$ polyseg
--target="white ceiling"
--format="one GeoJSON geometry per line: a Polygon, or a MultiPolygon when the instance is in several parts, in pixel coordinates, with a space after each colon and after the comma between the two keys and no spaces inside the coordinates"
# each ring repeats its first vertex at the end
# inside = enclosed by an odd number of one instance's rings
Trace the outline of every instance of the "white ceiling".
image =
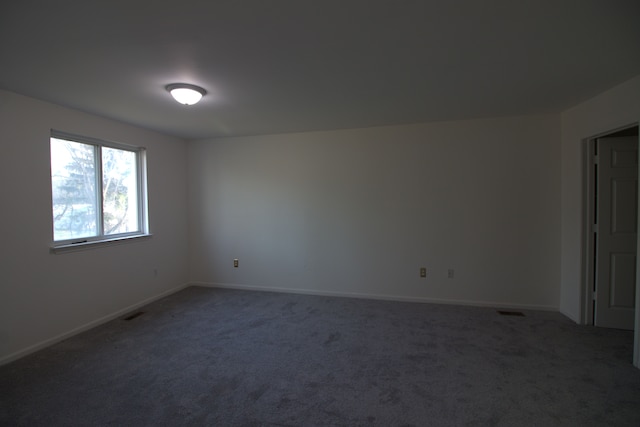
{"type": "Polygon", "coordinates": [[[173,0],[4,0],[0,9],[0,88],[185,138],[197,138],[319,130],[562,111],[640,73],[640,0],[471,0],[446,1],[378,0],[173,0]],[[173,82],[195,83],[210,91],[200,104],[190,107],[178,105],[163,88],[173,82]]]}

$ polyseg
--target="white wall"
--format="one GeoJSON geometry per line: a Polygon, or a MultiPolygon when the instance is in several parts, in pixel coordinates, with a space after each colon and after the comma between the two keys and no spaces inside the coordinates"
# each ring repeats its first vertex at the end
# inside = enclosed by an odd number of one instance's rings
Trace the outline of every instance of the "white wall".
{"type": "Polygon", "coordinates": [[[131,306],[185,284],[187,280],[187,218],[186,143],[180,140],[0,90],[0,140],[2,151],[0,158],[2,208],[0,212],[0,263],[0,362],[6,362],[131,306]],[[153,238],[114,246],[56,255],[49,252],[52,234],[49,146],[50,128],[72,133],[147,147],[150,224],[153,238]],[[152,271],[157,268],[158,276],[152,271]]]}
{"type": "Polygon", "coordinates": [[[387,297],[557,309],[559,305],[560,239],[560,124],[558,115],[548,115],[334,131],[204,140],[189,142],[190,281],[228,286],[387,297]],[[420,279],[417,273],[422,265],[428,268],[428,278],[420,279]],[[447,269],[455,268],[455,279],[447,279],[447,269]],[[239,258],[241,267],[233,269],[232,259],[239,258]]]}
{"type": "Polygon", "coordinates": [[[557,116],[530,116],[337,131],[206,140],[189,143],[189,246],[187,242],[187,146],[184,141],[0,90],[1,192],[0,234],[5,239],[0,252],[0,364],[136,304],[179,287],[187,281],[190,258],[190,282],[284,290],[549,308],[557,308],[576,321],[580,320],[582,184],[581,144],[583,139],[640,121],[640,80],[639,76],[557,116]],[[50,254],[51,218],[48,139],[50,128],[148,147],[151,239],[117,246],[59,255],[50,254]],[[428,268],[427,280],[416,277],[420,265],[428,268]],[[455,268],[455,279],[447,279],[447,268],[455,268]],[[240,258],[240,269],[232,268],[232,258],[240,258]]]}
{"type": "Polygon", "coordinates": [[[582,203],[583,192],[582,147],[583,141],[593,136],[636,123],[640,120],[640,75],[623,84],[609,90],[588,101],[566,111],[561,115],[562,125],[562,245],[561,290],[560,311],[577,322],[581,322],[581,299],[582,203]]]}

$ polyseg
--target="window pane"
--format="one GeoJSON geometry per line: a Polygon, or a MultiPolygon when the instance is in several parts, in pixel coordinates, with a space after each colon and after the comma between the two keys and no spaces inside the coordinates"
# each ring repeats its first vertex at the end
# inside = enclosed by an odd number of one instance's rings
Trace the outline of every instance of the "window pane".
{"type": "Polygon", "coordinates": [[[51,163],[54,237],[54,241],[93,236],[97,235],[97,200],[96,193],[95,150],[94,146],[55,138],[51,138],[51,163]]]}
{"type": "Polygon", "coordinates": [[[137,168],[136,153],[131,151],[102,147],[103,187],[103,206],[104,234],[107,235],[140,231],[138,219],[137,168]]]}

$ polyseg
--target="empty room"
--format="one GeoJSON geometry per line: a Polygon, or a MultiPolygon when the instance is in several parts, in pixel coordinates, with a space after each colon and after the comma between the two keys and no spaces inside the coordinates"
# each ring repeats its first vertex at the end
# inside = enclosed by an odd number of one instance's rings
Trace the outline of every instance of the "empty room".
{"type": "Polygon", "coordinates": [[[627,0],[509,1],[360,0],[64,1],[21,0],[0,5],[0,125],[2,188],[0,271],[0,426],[640,426],[640,280],[638,272],[638,125],[640,121],[640,2],[627,0]]]}

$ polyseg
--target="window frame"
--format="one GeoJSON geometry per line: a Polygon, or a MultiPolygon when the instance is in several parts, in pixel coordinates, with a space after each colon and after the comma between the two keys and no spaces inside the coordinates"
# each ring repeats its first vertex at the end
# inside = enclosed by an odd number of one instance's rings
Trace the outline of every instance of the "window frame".
{"type": "Polygon", "coordinates": [[[57,130],[51,129],[49,141],[49,150],[51,205],[51,213],[53,213],[53,180],[51,168],[51,138],[59,139],[92,146],[94,151],[95,191],[97,197],[96,206],[96,235],[62,240],[55,240],[55,222],[52,215],[51,230],[51,248],[53,252],[84,249],[100,244],[110,244],[138,238],[151,236],[149,229],[148,210],[147,171],[146,148],[132,145],[69,133],[57,130]],[[126,151],[135,153],[137,201],[138,211],[137,215],[138,231],[113,234],[104,234],[104,226],[102,152],[103,147],[126,151]]]}

